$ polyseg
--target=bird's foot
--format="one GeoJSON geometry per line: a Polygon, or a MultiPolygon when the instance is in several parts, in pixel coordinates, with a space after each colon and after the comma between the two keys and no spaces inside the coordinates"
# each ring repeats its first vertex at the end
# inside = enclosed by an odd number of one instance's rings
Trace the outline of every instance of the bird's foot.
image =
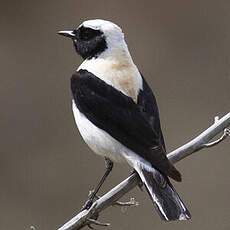
{"type": "Polygon", "coordinates": [[[93,203],[93,199],[88,199],[82,207],[80,211],[87,210],[91,207],[93,203]]]}
{"type": "Polygon", "coordinates": [[[94,201],[94,199],[99,199],[100,197],[96,195],[98,194],[94,194],[94,190],[90,190],[88,195],[88,199],[82,207],[81,210],[82,211],[87,209],[88,210],[92,205],[94,201]]]}

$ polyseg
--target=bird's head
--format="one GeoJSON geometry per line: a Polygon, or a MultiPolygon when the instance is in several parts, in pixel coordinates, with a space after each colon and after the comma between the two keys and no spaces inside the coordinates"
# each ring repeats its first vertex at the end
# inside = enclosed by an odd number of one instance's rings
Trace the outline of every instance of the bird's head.
{"type": "Polygon", "coordinates": [[[89,59],[94,57],[95,58],[104,53],[110,51],[126,47],[125,41],[124,40],[124,36],[120,27],[113,23],[109,21],[98,19],[93,20],[89,20],[85,21],[79,26],[75,29],[66,31],[59,31],[59,34],[67,37],[72,39],[75,48],[77,53],[84,59],[89,59]]]}

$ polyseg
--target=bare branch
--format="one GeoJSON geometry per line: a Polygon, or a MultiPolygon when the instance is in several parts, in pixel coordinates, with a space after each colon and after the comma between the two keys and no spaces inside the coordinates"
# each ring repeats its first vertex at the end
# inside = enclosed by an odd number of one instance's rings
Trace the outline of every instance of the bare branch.
{"type": "MultiPolygon", "coordinates": [[[[122,197],[136,186],[141,183],[139,177],[134,173],[119,184],[97,200],[93,204],[89,210],[84,210],[79,213],[69,221],[57,230],[75,230],[80,229],[85,226],[94,222],[93,224],[99,223],[100,226],[101,223],[95,220],[98,218],[99,213],[108,207],[112,205],[122,197]]],[[[223,141],[229,134],[229,130],[226,128],[230,126],[230,112],[220,119],[217,117],[215,117],[215,123],[195,138],[189,142],[173,151],[167,155],[170,161],[174,164],[195,152],[199,151],[203,148],[215,146],[217,144],[223,141]],[[210,143],[211,140],[217,135],[224,131],[224,133],[219,139],[210,143]]],[[[104,226],[107,226],[107,224],[102,224],[104,226]]]]}
{"type": "Polygon", "coordinates": [[[230,126],[230,112],[220,119],[215,121],[215,123],[199,135],[195,138],[189,142],[173,151],[167,155],[171,162],[174,163],[175,163],[181,160],[195,152],[196,152],[200,150],[206,146],[203,145],[209,142],[217,135],[222,132],[223,132],[224,129],[230,126]]]}

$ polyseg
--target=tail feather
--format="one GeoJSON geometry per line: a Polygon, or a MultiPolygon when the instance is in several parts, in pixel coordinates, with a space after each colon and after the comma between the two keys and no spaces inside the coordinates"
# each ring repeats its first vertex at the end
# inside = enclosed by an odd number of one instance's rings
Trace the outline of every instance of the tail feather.
{"type": "Polygon", "coordinates": [[[126,157],[128,163],[136,170],[145,186],[147,191],[148,192],[153,203],[162,219],[166,221],[183,220],[187,220],[191,218],[191,216],[188,210],[184,204],[175,190],[167,177],[162,175],[159,171],[154,169],[151,165],[145,162],[136,159],[132,157],[126,157]]]}
{"type": "Polygon", "coordinates": [[[186,220],[191,218],[190,214],[177,193],[168,179],[163,176],[157,171],[153,172],[149,172],[148,170],[144,169],[140,169],[139,168],[138,173],[146,188],[158,212],[162,219],[166,221],[181,220],[186,220]]]}

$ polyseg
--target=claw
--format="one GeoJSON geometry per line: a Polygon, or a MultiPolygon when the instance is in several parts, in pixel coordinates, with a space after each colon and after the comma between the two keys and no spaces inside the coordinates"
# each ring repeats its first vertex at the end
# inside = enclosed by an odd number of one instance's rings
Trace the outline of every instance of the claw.
{"type": "Polygon", "coordinates": [[[88,210],[92,205],[93,204],[93,200],[91,199],[87,200],[86,202],[81,209],[81,211],[85,210],[86,208],[88,210]]]}

